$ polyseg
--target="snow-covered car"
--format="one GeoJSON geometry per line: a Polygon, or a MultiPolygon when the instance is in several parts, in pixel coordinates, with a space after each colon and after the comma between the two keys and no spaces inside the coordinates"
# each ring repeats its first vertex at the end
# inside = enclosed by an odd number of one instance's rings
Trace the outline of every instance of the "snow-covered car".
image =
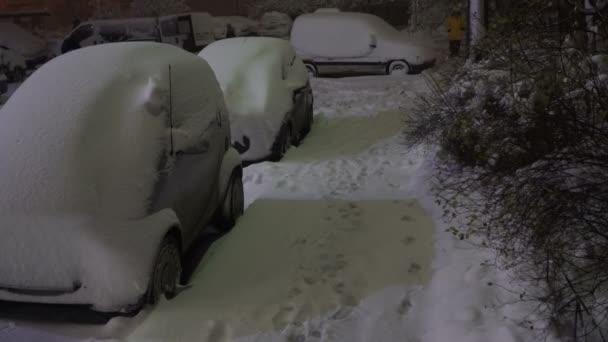
{"type": "Polygon", "coordinates": [[[260,36],[269,37],[273,37],[285,39],[289,39],[291,28],[292,30],[293,21],[289,15],[284,13],[273,11],[264,14],[261,18],[259,24],[259,28],[258,32],[260,36]]]}
{"type": "Polygon", "coordinates": [[[291,33],[291,42],[299,57],[303,59],[311,75],[348,73],[381,74],[394,74],[417,73],[433,65],[436,59],[435,51],[409,40],[392,26],[380,18],[371,14],[327,10],[300,16],[295,20],[291,33]]]}
{"type": "Polygon", "coordinates": [[[127,312],[147,303],[154,303],[164,294],[169,298],[175,294],[181,268],[181,258],[206,226],[215,218],[222,228],[229,229],[243,212],[242,170],[239,155],[230,145],[230,123],[220,87],[209,65],[195,55],[171,45],[148,42],[128,42],[87,47],[55,58],[32,74],[12,96],[0,111],[0,271],[0,301],[89,305],[94,310],[104,312],[127,312]]]}
{"type": "Polygon", "coordinates": [[[157,18],[125,18],[123,19],[105,19],[86,21],[80,24],[67,34],[61,43],[61,53],[64,53],[88,46],[108,43],[130,41],[159,41],[158,34],[157,18]]]}
{"type": "Polygon", "coordinates": [[[32,68],[43,63],[48,59],[49,51],[49,46],[45,40],[29,32],[23,28],[15,24],[8,22],[0,22],[0,45],[10,48],[25,58],[28,68],[32,68]]]}
{"type": "Polygon", "coordinates": [[[254,162],[267,159],[279,160],[291,145],[298,145],[310,130],[313,120],[313,96],[306,68],[287,41],[278,38],[258,37],[222,39],[202,50],[199,56],[206,60],[215,72],[225,97],[231,121],[233,145],[241,154],[243,161],[254,162]]]}
{"type": "Polygon", "coordinates": [[[27,66],[26,60],[22,55],[11,49],[5,46],[0,45],[0,72],[5,74],[9,82],[21,82],[25,77],[27,66]]]}

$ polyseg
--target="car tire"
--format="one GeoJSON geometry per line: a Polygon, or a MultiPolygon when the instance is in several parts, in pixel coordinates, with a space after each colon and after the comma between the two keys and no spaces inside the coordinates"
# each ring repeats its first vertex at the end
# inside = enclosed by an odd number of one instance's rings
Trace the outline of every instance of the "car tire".
{"type": "Polygon", "coordinates": [[[311,63],[305,63],[305,66],[307,70],[310,77],[317,77],[318,75],[318,69],[315,64],[311,63]]]}
{"type": "Polygon", "coordinates": [[[313,103],[309,104],[306,110],[306,113],[305,124],[300,135],[300,141],[297,142],[300,143],[310,132],[311,131],[314,120],[314,112],[313,103]]]}
{"type": "Polygon", "coordinates": [[[146,297],[146,303],[150,305],[154,305],[160,300],[163,295],[168,299],[174,298],[177,294],[178,285],[180,281],[182,271],[181,258],[181,253],[180,244],[175,234],[168,234],[163,240],[157,254],[151,276],[146,297]]]}
{"type": "Polygon", "coordinates": [[[276,144],[275,143],[275,148],[273,161],[280,161],[284,157],[286,153],[292,145],[293,143],[292,124],[285,124],[282,129],[276,144]]]}
{"type": "Polygon", "coordinates": [[[226,190],[226,194],[218,212],[217,219],[217,224],[221,230],[226,232],[231,230],[234,226],[239,218],[244,214],[244,194],[242,178],[242,170],[238,167],[232,173],[228,187],[226,190]]]}
{"type": "Polygon", "coordinates": [[[399,61],[393,61],[388,64],[387,69],[387,74],[390,75],[403,75],[410,74],[411,70],[411,69],[408,63],[402,60],[397,60],[399,61]]]}

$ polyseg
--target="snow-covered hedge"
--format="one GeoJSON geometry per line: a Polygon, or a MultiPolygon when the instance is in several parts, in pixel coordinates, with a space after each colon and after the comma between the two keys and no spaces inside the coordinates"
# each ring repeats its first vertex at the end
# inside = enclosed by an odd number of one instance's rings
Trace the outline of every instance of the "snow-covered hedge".
{"type": "MultiPolygon", "coordinates": [[[[406,133],[409,144],[424,142],[437,143],[442,147],[438,165],[437,195],[449,219],[464,213],[469,219],[465,225],[452,227],[453,234],[463,239],[472,236],[481,237],[485,246],[497,249],[502,266],[511,267],[521,279],[534,285],[521,295],[521,299],[539,302],[538,308],[563,332],[580,340],[606,336],[608,325],[604,319],[608,308],[608,154],[608,77],[605,52],[593,52],[582,42],[574,40],[576,32],[567,36],[558,31],[556,8],[541,1],[522,1],[510,8],[510,14],[496,19],[497,24],[478,50],[484,60],[465,64],[445,91],[438,91],[435,98],[421,99],[419,110],[408,118],[406,133]]],[[[566,20],[563,9],[560,20],[566,20]]]]}

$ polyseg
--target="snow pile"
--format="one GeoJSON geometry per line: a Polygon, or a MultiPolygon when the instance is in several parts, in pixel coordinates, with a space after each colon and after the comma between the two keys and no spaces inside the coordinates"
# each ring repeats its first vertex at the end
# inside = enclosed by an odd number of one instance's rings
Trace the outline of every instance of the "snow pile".
{"type": "Polygon", "coordinates": [[[293,21],[289,15],[284,13],[276,12],[268,12],[263,15],[260,20],[259,27],[259,35],[267,37],[275,37],[285,39],[289,39],[290,34],[293,23],[293,21]]]}
{"type": "Polygon", "coordinates": [[[252,146],[245,157],[249,160],[266,157],[268,155],[286,115],[291,110],[293,103],[292,96],[294,90],[307,84],[308,76],[305,67],[295,56],[289,43],[281,39],[264,37],[254,37],[250,38],[234,38],[216,42],[203,49],[199,56],[207,61],[216,74],[224,95],[230,115],[233,139],[240,140],[245,134],[251,138],[252,146]]]}
{"type": "Polygon", "coordinates": [[[125,304],[125,298],[143,293],[146,284],[141,271],[149,270],[149,264],[162,232],[177,220],[173,213],[161,213],[149,218],[149,202],[158,178],[160,158],[168,148],[169,65],[173,66],[173,101],[176,150],[188,147],[196,136],[213,120],[223,96],[209,66],[194,55],[172,46],[153,43],[117,43],[81,49],[54,59],[35,72],[13,95],[0,112],[0,175],[2,233],[6,237],[0,241],[0,249],[12,258],[2,258],[0,264],[0,285],[46,287],[72,281],[88,281],[84,299],[78,293],[74,299],[79,302],[90,301],[101,309],[112,308],[125,304]],[[136,278],[135,284],[122,280],[125,275],[136,278]],[[121,272],[123,260],[128,270],[121,272]],[[114,276],[109,269],[116,269],[114,276]]]}
{"type": "Polygon", "coordinates": [[[35,36],[19,26],[12,23],[0,22],[0,45],[3,45],[12,49],[23,55],[28,60],[37,58],[46,55],[48,47],[46,42],[41,38],[35,36]]]}

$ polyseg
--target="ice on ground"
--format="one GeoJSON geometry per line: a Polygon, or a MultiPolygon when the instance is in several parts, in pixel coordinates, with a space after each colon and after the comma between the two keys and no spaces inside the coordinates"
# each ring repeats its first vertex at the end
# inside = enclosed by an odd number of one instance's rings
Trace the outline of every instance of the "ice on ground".
{"type": "MultiPolygon", "coordinates": [[[[282,331],[289,326],[323,316],[331,320],[344,320],[357,313],[359,302],[373,293],[395,284],[402,286],[424,285],[429,279],[429,270],[432,254],[433,229],[431,220],[415,200],[386,201],[284,200],[261,200],[251,205],[233,232],[214,245],[194,276],[193,286],[173,301],[161,303],[126,340],[131,341],[164,341],[177,340],[192,341],[202,338],[208,341],[221,341],[271,330],[282,331]]],[[[329,333],[320,329],[321,334],[329,333]]]]}

